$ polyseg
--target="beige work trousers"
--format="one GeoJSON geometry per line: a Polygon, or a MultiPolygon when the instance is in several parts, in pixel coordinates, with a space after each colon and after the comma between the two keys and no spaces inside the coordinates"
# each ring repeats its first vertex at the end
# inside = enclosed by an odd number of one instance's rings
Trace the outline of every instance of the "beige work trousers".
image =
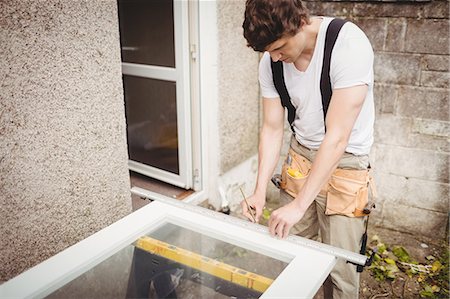
{"type": "MultiPolygon", "coordinates": [[[[338,215],[325,216],[326,198],[319,195],[310,206],[301,220],[291,228],[290,233],[315,240],[320,240],[324,243],[351,251],[359,253],[360,249],[362,236],[365,228],[364,222],[366,217],[354,218],[338,215]]],[[[324,299],[333,298],[345,298],[354,299],[359,297],[359,273],[356,272],[356,266],[340,259],[326,280],[323,285],[324,295],[324,299]]],[[[367,169],[369,165],[369,159],[368,155],[358,156],[345,152],[338,166],[339,168],[354,169],[367,169]]],[[[299,144],[293,136],[291,143],[291,147],[294,151],[313,162],[317,151],[311,150],[299,144]]],[[[280,194],[280,204],[284,205],[293,200],[293,197],[281,189],[280,194]]]]}

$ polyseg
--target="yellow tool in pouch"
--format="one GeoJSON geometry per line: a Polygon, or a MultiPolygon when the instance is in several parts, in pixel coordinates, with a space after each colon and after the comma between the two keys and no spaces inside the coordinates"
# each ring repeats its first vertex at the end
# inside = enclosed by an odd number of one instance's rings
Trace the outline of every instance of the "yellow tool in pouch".
{"type": "MultiPolygon", "coordinates": [[[[373,207],[376,196],[375,185],[368,169],[359,170],[355,169],[336,169],[327,184],[324,184],[319,194],[327,198],[325,215],[344,215],[350,217],[362,217],[368,215],[373,207]],[[372,194],[372,200],[369,205],[369,189],[372,194]]],[[[312,163],[307,159],[290,148],[288,156],[282,168],[280,188],[284,190],[293,197],[297,195],[305,183],[310,171],[312,163]]]]}
{"type": "Polygon", "coordinates": [[[289,175],[295,178],[299,178],[303,177],[303,175],[299,170],[288,167],[287,171],[289,175]]]}
{"type": "Polygon", "coordinates": [[[285,162],[282,168],[280,188],[284,190],[289,194],[294,197],[296,196],[303,186],[306,180],[309,175],[309,171],[311,167],[311,164],[306,158],[302,157],[304,159],[298,159],[297,154],[291,150],[290,150],[287,157],[285,162]]]}

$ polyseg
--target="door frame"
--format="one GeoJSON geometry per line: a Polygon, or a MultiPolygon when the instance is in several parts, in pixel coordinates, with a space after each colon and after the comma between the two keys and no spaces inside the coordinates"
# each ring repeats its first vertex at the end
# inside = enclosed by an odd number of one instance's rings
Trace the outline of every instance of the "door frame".
{"type": "Polygon", "coordinates": [[[175,65],[175,68],[122,62],[122,74],[160,80],[168,81],[176,83],[177,134],[178,138],[178,154],[179,174],[177,174],[135,161],[129,159],[128,162],[129,169],[136,172],[168,183],[182,188],[189,189],[193,187],[193,174],[192,165],[193,161],[192,148],[193,144],[192,139],[192,125],[191,96],[190,60],[189,27],[184,25],[189,24],[188,5],[188,1],[181,1],[173,0],[174,18],[175,65]]]}

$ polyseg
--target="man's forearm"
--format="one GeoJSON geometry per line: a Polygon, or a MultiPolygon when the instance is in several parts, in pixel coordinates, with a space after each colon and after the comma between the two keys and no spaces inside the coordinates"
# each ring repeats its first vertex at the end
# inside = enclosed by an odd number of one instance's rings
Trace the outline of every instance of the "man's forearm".
{"type": "Polygon", "coordinates": [[[299,205],[301,210],[305,211],[314,200],[323,185],[328,182],[331,175],[336,168],[348,144],[352,129],[361,110],[368,88],[365,84],[358,86],[340,89],[333,91],[333,97],[331,101],[326,120],[326,126],[327,130],[323,141],[320,146],[312,167],[310,174],[304,186],[295,199],[299,205]]]}
{"type": "Polygon", "coordinates": [[[275,129],[271,128],[263,128],[260,135],[258,173],[256,186],[255,191],[256,195],[257,194],[265,195],[266,193],[268,183],[273,173],[278,161],[282,143],[284,128],[275,129]]]}

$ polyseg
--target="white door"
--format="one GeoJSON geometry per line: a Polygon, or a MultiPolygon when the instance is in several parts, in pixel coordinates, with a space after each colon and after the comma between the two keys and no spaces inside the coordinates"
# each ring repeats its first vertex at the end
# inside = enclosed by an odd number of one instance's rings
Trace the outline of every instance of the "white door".
{"type": "Polygon", "coordinates": [[[129,169],[136,172],[188,189],[192,187],[192,158],[190,97],[189,76],[188,1],[170,0],[118,0],[122,62],[123,84],[126,109],[128,147],[129,157],[129,169]]]}

